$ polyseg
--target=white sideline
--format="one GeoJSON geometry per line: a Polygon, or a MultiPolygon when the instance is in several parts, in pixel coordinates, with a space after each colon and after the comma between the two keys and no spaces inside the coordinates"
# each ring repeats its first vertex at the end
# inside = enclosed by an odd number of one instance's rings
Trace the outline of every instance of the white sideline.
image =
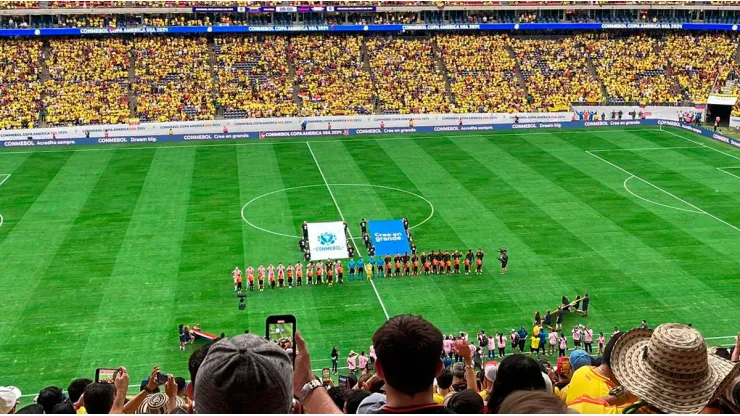
{"type": "Polygon", "coordinates": [[[738,227],[700,208],[695,205],[690,203],[654,184],[605,159],[587,150],[586,153],[602,161],[623,172],[664,193],[706,215],[732,228],[737,231],[740,231],[738,227]]]}
{"type": "MultiPolygon", "coordinates": [[[[0,176],[5,176],[5,178],[1,181],[0,182],[0,186],[3,184],[10,178],[11,174],[0,174],[0,176]]],[[[4,218],[1,213],[0,216],[0,226],[1,228],[4,222],[4,218]]]]}
{"type": "Polygon", "coordinates": [[[718,168],[716,169],[726,174],[734,177],[740,179],[740,176],[736,175],[725,170],[728,169],[740,169],[740,166],[736,167],[732,167],[718,168]]]}
{"type": "MultiPolygon", "coordinates": [[[[336,200],[329,184],[312,149],[309,142],[305,142],[311,154],[319,172],[330,195],[336,207],[342,221],[346,222],[345,218],[336,200]]],[[[385,306],[382,300],[372,279],[369,279],[378,300],[380,304],[387,319],[389,319],[389,315],[385,306]]],[[[349,226],[346,228],[350,238],[350,242],[355,248],[355,253],[359,255],[359,251],[354,243],[354,239],[350,230],[349,226]]]]}
{"type": "Polygon", "coordinates": [[[591,152],[604,152],[627,151],[640,151],[661,150],[684,149],[697,149],[702,148],[695,146],[678,146],[674,147],[658,147],[636,148],[626,148],[608,149],[604,149],[588,150],[591,152]]]}
{"type": "Polygon", "coordinates": [[[735,159],[740,160],[740,157],[723,151],[707,145],[703,143],[693,140],[675,133],[661,128],[661,131],[674,136],[691,142],[699,145],[703,147],[725,155],[735,159]]]}
{"type": "MultiPolygon", "coordinates": [[[[507,136],[526,133],[528,135],[548,135],[561,130],[539,131],[522,130],[508,131],[503,132],[494,130],[487,134],[471,134],[455,136],[438,134],[422,135],[418,133],[407,136],[398,136],[382,138],[337,139],[323,140],[314,140],[292,141],[278,139],[273,141],[254,141],[250,139],[243,142],[234,142],[209,144],[205,143],[190,145],[172,145],[156,146],[118,147],[84,148],[80,149],[70,148],[55,150],[17,151],[4,151],[0,150],[0,155],[7,154],[29,154],[43,152],[52,153],[130,150],[161,149],[195,148],[202,147],[217,147],[242,146],[292,144],[316,143],[352,142],[375,141],[413,140],[433,138],[458,138],[481,137],[493,137],[501,135],[507,136]]],[[[620,133],[632,131],[643,131],[647,129],[643,127],[639,129],[614,129],[576,130],[568,131],[569,134],[602,133],[620,133]]],[[[648,130],[658,130],[656,127],[648,130]]],[[[95,145],[85,145],[88,146],[97,146],[95,145]]]]}

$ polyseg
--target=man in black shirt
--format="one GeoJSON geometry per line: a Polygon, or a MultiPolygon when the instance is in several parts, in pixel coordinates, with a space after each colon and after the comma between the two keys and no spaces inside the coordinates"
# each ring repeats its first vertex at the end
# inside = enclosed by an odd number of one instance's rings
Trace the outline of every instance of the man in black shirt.
{"type": "Polygon", "coordinates": [[[462,256],[460,252],[456,249],[452,256],[454,265],[454,273],[459,275],[460,271],[460,260],[462,256]]]}
{"type": "Polygon", "coordinates": [[[361,231],[363,234],[366,233],[367,233],[367,221],[363,218],[360,223],[361,231]]]}
{"type": "Polygon", "coordinates": [[[501,250],[499,260],[501,264],[501,274],[505,274],[509,271],[507,271],[508,259],[508,255],[506,250],[501,250]]]}
{"type": "Polygon", "coordinates": [[[404,253],[404,255],[402,255],[401,259],[404,264],[408,262],[410,258],[408,254],[409,253],[404,253]]]}
{"type": "Polygon", "coordinates": [[[427,255],[426,254],[423,250],[420,256],[420,260],[423,265],[425,263],[427,259],[427,255]]]}
{"type": "Polygon", "coordinates": [[[301,251],[305,251],[306,247],[306,240],[302,238],[299,241],[299,248],[301,251]]]}
{"type": "Polygon", "coordinates": [[[409,229],[409,223],[406,217],[403,217],[402,220],[405,231],[409,229]]]}
{"type": "Polygon", "coordinates": [[[366,248],[369,248],[371,242],[370,239],[369,234],[365,232],[362,237],[363,239],[364,245],[365,243],[366,248]]]}
{"type": "Polygon", "coordinates": [[[479,249],[476,253],[476,271],[478,274],[482,274],[482,267],[483,263],[484,253],[480,247],[479,249]]]}
{"type": "Polygon", "coordinates": [[[468,275],[470,274],[470,270],[473,264],[474,259],[474,255],[471,249],[469,249],[467,253],[465,255],[465,274],[468,275]]]}
{"type": "Polygon", "coordinates": [[[331,354],[331,358],[332,366],[331,371],[334,375],[338,373],[338,365],[339,353],[338,348],[339,347],[335,346],[332,349],[331,354]]]}
{"type": "Polygon", "coordinates": [[[306,240],[308,240],[308,228],[307,223],[305,220],[304,223],[302,225],[303,238],[306,240]]]}
{"type": "Polygon", "coordinates": [[[310,250],[308,249],[306,249],[304,253],[304,261],[310,261],[311,257],[310,250]]]}
{"type": "Polygon", "coordinates": [[[372,257],[376,256],[375,255],[375,248],[373,244],[371,242],[368,248],[368,255],[372,257]]]}
{"type": "Polygon", "coordinates": [[[443,365],[441,360],[443,336],[436,327],[419,316],[407,315],[398,315],[385,322],[375,333],[372,338],[376,356],[375,368],[377,376],[385,380],[386,386],[386,404],[379,413],[406,413],[447,414],[452,412],[433,401],[433,384],[435,379],[443,371],[443,365]],[[409,344],[408,339],[416,340],[409,344]]]}

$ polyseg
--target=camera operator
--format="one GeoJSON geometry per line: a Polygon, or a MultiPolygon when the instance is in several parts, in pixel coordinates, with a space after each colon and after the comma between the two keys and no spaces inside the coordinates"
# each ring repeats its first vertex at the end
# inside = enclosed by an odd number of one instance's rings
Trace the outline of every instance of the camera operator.
{"type": "Polygon", "coordinates": [[[509,271],[507,271],[508,259],[508,254],[506,249],[499,249],[499,260],[501,264],[501,274],[505,274],[509,271]]]}

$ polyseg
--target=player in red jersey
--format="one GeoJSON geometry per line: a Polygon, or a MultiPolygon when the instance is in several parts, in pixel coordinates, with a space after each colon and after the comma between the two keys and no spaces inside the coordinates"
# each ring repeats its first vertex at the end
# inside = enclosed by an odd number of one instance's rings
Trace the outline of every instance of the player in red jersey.
{"type": "Polygon", "coordinates": [[[259,290],[260,292],[264,291],[264,285],[265,269],[261,264],[258,268],[258,284],[259,290]]]}
{"type": "Polygon", "coordinates": [[[242,292],[242,277],[240,273],[237,277],[237,292],[240,293],[242,292]]]}
{"type": "Polygon", "coordinates": [[[236,292],[238,290],[237,285],[237,277],[239,277],[243,274],[242,273],[238,266],[232,271],[233,283],[234,281],[234,292],[236,292]]]}
{"type": "Polygon", "coordinates": [[[307,263],[307,283],[311,285],[315,284],[314,283],[314,267],[312,262],[307,263]]]}
{"type": "Polygon", "coordinates": [[[302,286],[303,274],[303,265],[299,262],[300,263],[296,263],[295,267],[296,277],[296,285],[298,286],[302,286]]]}
{"type": "Polygon", "coordinates": [[[317,262],[315,270],[316,278],[316,284],[322,284],[323,282],[322,277],[323,273],[322,264],[321,262],[317,262]]]}
{"type": "Polygon", "coordinates": [[[337,261],[335,264],[336,268],[336,272],[338,281],[339,284],[343,284],[343,266],[340,261],[337,261]]]}
{"type": "Polygon", "coordinates": [[[293,283],[294,269],[292,265],[289,265],[287,268],[287,276],[288,288],[292,288],[293,287],[293,283]]]}
{"type": "Polygon", "coordinates": [[[326,279],[328,286],[332,286],[333,284],[333,279],[334,271],[332,266],[327,266],[326,271],[326,279]]]}

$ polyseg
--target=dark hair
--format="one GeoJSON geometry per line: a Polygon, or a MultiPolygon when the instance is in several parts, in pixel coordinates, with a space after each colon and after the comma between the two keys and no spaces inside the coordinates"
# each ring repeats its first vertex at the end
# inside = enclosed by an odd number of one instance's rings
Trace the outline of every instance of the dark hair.
{"type": "Polygon", "coordinates": [[[367,390],[371,393],[383,393],[382,389],[385,385],[385,380],[379,377],[374,377],[369,384],[368,383],[367,390]]]}
{"type": "Polygon", "coordinates": [[[64,401],[66,402],[59,403],[54,406],[52,410],[53,415],[54,414],[76,414],[76,411],[73,405],[73,404],[68,401],[64,401]]]}
{"type": "Polygon", "coordinates": [[[382,368],[386,382],[396,390],[410,396],[426,390],[431,386],[441,364],[440,355],[442,351],[443,335],[434,325],[419,316],[409,315],[397,315],[384,323],[374,334],[372,339],[377,358],[376,365],[382,368]]]}
{"type": "Polygon", "coordinates": [[[84,391],[85,387],[93,382],[93,380],[86,378],[79,378],[70,382],[67,388],[68,398],[72,403],[76,403],[82,395],[84,391]]]}
{"type": "Polygon", "coordinates": [[[38,404],[32,404],[22,408],[15,412],[15,414],[43,414],[44,410],[42,406],[38,404]]]}
{"type": "Polygon", "coordinates": [[[499,365],[496,380],[494,381],[492,394],[488,397],[488,413],[498,413],[499,408],[504,399],[510,394],[515,391],[524,390],[545,390],[546,386],[538,363],[531,358],[520,354],[516,354],[505,357],[499,365]]]}
{"type": "Polygon", "coordinates": [[[501,404],[498,413],[501,414],[563,414],[568,413],[568,409],[563,401],[551,393],[546,391],[517,391],[511,393],[501,404]]]}
{"type": "Polygon", "coordinates": [[[352,373],[349,373],[347,377],[348,385],[347,387],[351,389],[358,383],[358,379],[356,375],[352,373]]]}
{"type": "Polygon", "coordinates": [[[184,378],[182,377],[175,377],[175,381],[178,387],[178,392],[180,392],[184,389],[186,388],[186,382],[184,378]]]}
{"type": "Polygon", "coordinates": [[[617,341],[623,334],[622,332],[618,332],[612,336],[605,346],[604,351],[602,357],[602,363],[610,367],[611,361],[611,356],[613,348],[617,341]]]}
{"type": "Polygon", "coordinates": [[[55,386],[51,386],[41,390],[38,395],[36,402],[44,408],[44,413],[51,414],[55,405],[61,403],[65,400],[64,395],[61,389],[55,386]]]}
{"type": "Polygon", "coordinates": [[[465,389],[451,396],[451,398],[447,401],[446,408],[457,414],[482,414],[484,407],[484,403],[482,398],[476,391],[469,389],[465,389]]]}
{"type": "Polygon", "coordinates": [[[343,409],[346,400],[348,395],[346,386],[342,385],[338,385],[327,390],[330,397],[334,403],[339,409],[343,409]]]}
{"type": "Polygon", "coordinates": [[[372,393],[362,390],[353,390],[348,393],[346,400],[345,405],[346,414],[356,414],[359,406],[364,399],[368,397],[372,393]]]}
{"type": "Polygon", "coordinates": [[[200,348],[192,353],[189,359],[188,364],[188,368],[190,376],[191,384],[194,389],[195,385],[195,381],[198,370],[202,363],[205,359],[208,352],[211,346],[220,340],[220,338],[212,340],[205,344],[200,348]]]}
{"type": "Polygon", "coordinates": [[[113,384],[103,383],[91,383],[84,389],[84,400],[85,408],[88,414],[108,414],[112,408],[115,397],[115,388],[113,384]]]}
{"type": "Polygon", "coordinates": [[[437,384],[440,388],[445,389],[449,389],[452,384],[453,380],[453,376],[449,368],[445,368],[437,377],[437,384]]]}

